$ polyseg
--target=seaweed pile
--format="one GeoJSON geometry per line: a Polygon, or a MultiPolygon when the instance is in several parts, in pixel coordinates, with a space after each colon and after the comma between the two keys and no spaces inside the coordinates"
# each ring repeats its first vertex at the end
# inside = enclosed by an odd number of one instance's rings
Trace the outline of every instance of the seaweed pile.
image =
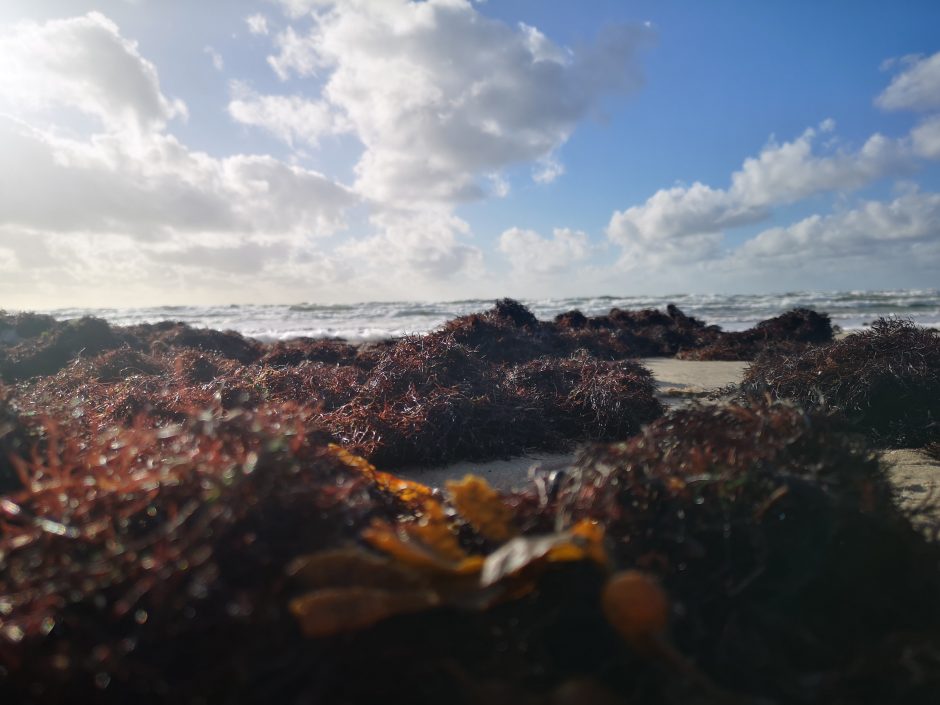
{"type": "Polygon", "coordinates": [[[480,460],[517,455],[531,449],[566,450],[581,442],[626,437],[663,413],[650,372],[632,360],[608,361],[582,356],[563,358],[545,356],[517,364],[495,364],[445,335],[397,340],[364,366],[304,360],[290,367],[263,362],[245,365],[218,355],[185,348],[146,354],[124,347],[73,363],[56,374],[20,385],[17,403],[28,411],[77,417],[76,423],[92,431],[110,426],[159,425],[182,422],[196,410],[213,409],[217,412],[260,405],[289,403],[310,408],[317,428],[329,433],[332,440],[384,467],[418,466],[458,459],[480,460]]]}
{"type": "Polygon", "coordinates": [[[626,703],[632,702],[927,703],[940,690],[940,552],[895,507],[882,468],[860,439],[844,434],[836,421],[778,404],[764,407],[700,407],[672,413],[627,442],[591,448],[565,473],[536,477],[529,489],[503,496],[471,477],[438,493],[382,473],[309,432],[305,412],[285,406],[196,417],[163,431],[136,427],[71,443],[65,428],[52,429],[47,453],[21,466],[29,487],[2,497],[0,530],[0,697],[5,702],[289,702],[626,703]]]}
{"type": "MultiPolygon", "coordinates": [[[[665,312],[654,310],[626,311],[615,308],[605,315],[589,317],[576,310],[561,314],[552,321],[539,321],[527,308],[512,299],[501,299],[491,310],[454,319],[441,329],[422,337],[431,344],[451,342],[464,345],[491,363],[522,363],[544,356],[567,357],[580,352],[603,360],[619,360],[637,357],[676,356],[692,359],[719,359],[750,360],[763,351],[774,349],[792,351],[833,339],[829,317],[807,309],[796,309],[762,322],[744,332],[727,332],[688,316],[671,304],[665,312]]],[[[350,365],[369,370],[397,340],[356,347],[342,341],[299,339],[265,345],[234,332],[197,329],[175,322],[116,327],[91,317],[59,322],[49,316],[29,313],[12,315],[0,312],[0,377],[8,383],[56,373],[75,359],[126,347],[149,355],[191,349],[248,365],[258,363],[272,367],[296,366],[305,362],[350,365]]]]}
{"type": "Polygon", "coordinates": [[[749,367],[741,386],[744,394],[753,398],[769,394],[776,398],[792,399],[806,408],[820,408],[843,415],[854,429],[866,434],[879,446],[898,447],[920,446],[940,440],[940,333],[934,330],[921,328],[906,320],[881,318],[873,322],[870,328],[828,345],[811,348],[795,355],[770,354],[761,356],[749,367]]]}
{"type": "MultiPolygon", "coordinates": [[[[341,341],[296,340],[266,346],[231,332],[200,331],[175,323],[113,329],[93,318],[64,324],[41,316],[1,317],[2,373],[13,384],[0,390],[0,701],[14,703],[370,703],[383,700],[423,703],[839,703],[845,705],[936,702],[940,684],[940,542],[912,526],[912,512],[899,509],[884,469],[860,433],[872,423],[801,398],[810,410],[768,398],[787,395],[767,354],[750,371],[750,396],[740,405],[696,406],[663,414],[649,373],[627,353],[674,354],[734,339],[673,309],[540,321],[518,303],[504,300],[485,313],[456,319],[434,333],[355,347],[341,341]],[[407,465],[497,457],[535,448],[561,449],[592,440],[568,468],[536,474],[524,490],[501,494],[473,476],[436,491],[382,471],[407,465]]],[[[901,389],[920,414],[883,427],[907,443],[912,429],[932,439],[936,412],[936,383],[937,337],[903,324],[878,324],[872,332],[802,351],[789,368],[803,375],[791,389],[806,389],[824,362],[844,376],[825,396],[871,407],[901,389]]],[[[832,336],[827,317],[793,311],[706,355],[783,346],[812,346],[832,336]]]]}

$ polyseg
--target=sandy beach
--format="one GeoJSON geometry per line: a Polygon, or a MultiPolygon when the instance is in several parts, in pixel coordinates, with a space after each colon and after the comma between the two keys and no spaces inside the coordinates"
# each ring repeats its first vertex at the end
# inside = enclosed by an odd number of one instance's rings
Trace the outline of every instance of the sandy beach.
{"type": "MultiPolygon", "coordinates": [[[[733,361],[691,361],[663,358],[648,358],[640,361],[654,374],[660,400],[668,407],[676,407],[694,400],[700,400],[723,388],[739,383],[749,363],[733,361]]],[[[460,479],[467,474],[478,474],[498,489],[507,490],[524,486],[531,471],[540,468],[546,470],[566,467],[576,458],[577,451],[567,453],[533,453],[509,459],[480,463],[465,461],[437,467],[400,470],[399,474],[406,478],[416,480],[433,487],[443,487],[448,480],[460,479]]],[[[902,506],[913,509],[924,507],[930,515],[940,516],[940,463],[918,449],[883,450],[881,455],[888,468],[902,506]]]]}

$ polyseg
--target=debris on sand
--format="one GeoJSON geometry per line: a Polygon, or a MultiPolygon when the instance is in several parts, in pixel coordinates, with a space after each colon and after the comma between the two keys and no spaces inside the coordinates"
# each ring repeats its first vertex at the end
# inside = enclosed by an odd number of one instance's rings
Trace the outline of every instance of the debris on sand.
{"type": "Polygon", "coordinates": [[[842,434],[839,421],[785,405],[696,407],[671,413],[626,442],[592,447],[565,473],[539,478],[525,490],[501,495],[477,477],[451,483],[442,493],[382,472],[317,435],[309,412],[288,404],[195,416],[174,427],[118,429],[75,443],[64,426],[46,454],[25,464],[29,487],[2,496],[0,529],[0,696],[6,702],[220,702],[369,703],[379,701],[494,703],[579,702],[605,703],[776,702],[869,704],[930,702],[940,679],[940,548],[914,529],[895,505],[882,466],[859,438],[842,434]]]}
{"type": "Polygon", "coordinates": [[[810,348],[796,355],[768,354],[757,359],[746,372],[741,388],[746,395],[757,397],[768,394],[778,398],[791,399],[808,408],[820,407],[841,413],[855,429],[866,434],[879,446],[916,447],[940,439],[940,333],[917,326],[907,320],[882,318],[873,322],[870,329],[852,334],[826,346],[810,348]]]}

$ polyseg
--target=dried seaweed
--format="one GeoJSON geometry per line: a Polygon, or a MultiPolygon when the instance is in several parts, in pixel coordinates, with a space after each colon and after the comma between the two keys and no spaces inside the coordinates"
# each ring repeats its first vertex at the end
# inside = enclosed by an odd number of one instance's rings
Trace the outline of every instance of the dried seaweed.
{"type": "Polygon", "coordinates": [[[875,320],[869,330],[855,333],[827,346],[809,349],[797,356],[767,355],[755,361],[749,368],[741,385],[745,394],[758,397],[768,393],[776,397],[792,399],[807,407],[820,407],[842,413],[853,427],[866,434],[878,444],[897,447],[920,446],[940,438],[940,334],[902,319],[882,319],[875,320]]]}

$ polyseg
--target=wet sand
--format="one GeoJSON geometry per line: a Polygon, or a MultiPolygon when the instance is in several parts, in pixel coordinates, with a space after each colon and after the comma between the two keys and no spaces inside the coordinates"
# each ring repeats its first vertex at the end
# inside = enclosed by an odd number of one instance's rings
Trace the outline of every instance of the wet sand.
{"type": "MultiPolygon", "coordinates": [[[[749,363],[743,362],[708,361],[688,361],[663,358],[641,360],[654,373],[661,401],[671,407],[680,405],[691,399],[700,399],[728,386],[739,382],[749,363]]],[[[396,473],[434,487],[442,487],[447,480],[458,479],[469,473],[480,475],[496,488],[507,490],[524,485],[532,469],[539,467],[547,470],[564,467],[572,462],[577,455],[577,451],[563,454],[534,453],[510,459],[482,463],[466,461],[438,467],[415,469],[395,469],[396,473]]],[[[940,517],[940,463],[917,449],[885,450],[882,455],[898,493],[901,505],[907,508],[925,507],[928,512],[940,517]]]]}

